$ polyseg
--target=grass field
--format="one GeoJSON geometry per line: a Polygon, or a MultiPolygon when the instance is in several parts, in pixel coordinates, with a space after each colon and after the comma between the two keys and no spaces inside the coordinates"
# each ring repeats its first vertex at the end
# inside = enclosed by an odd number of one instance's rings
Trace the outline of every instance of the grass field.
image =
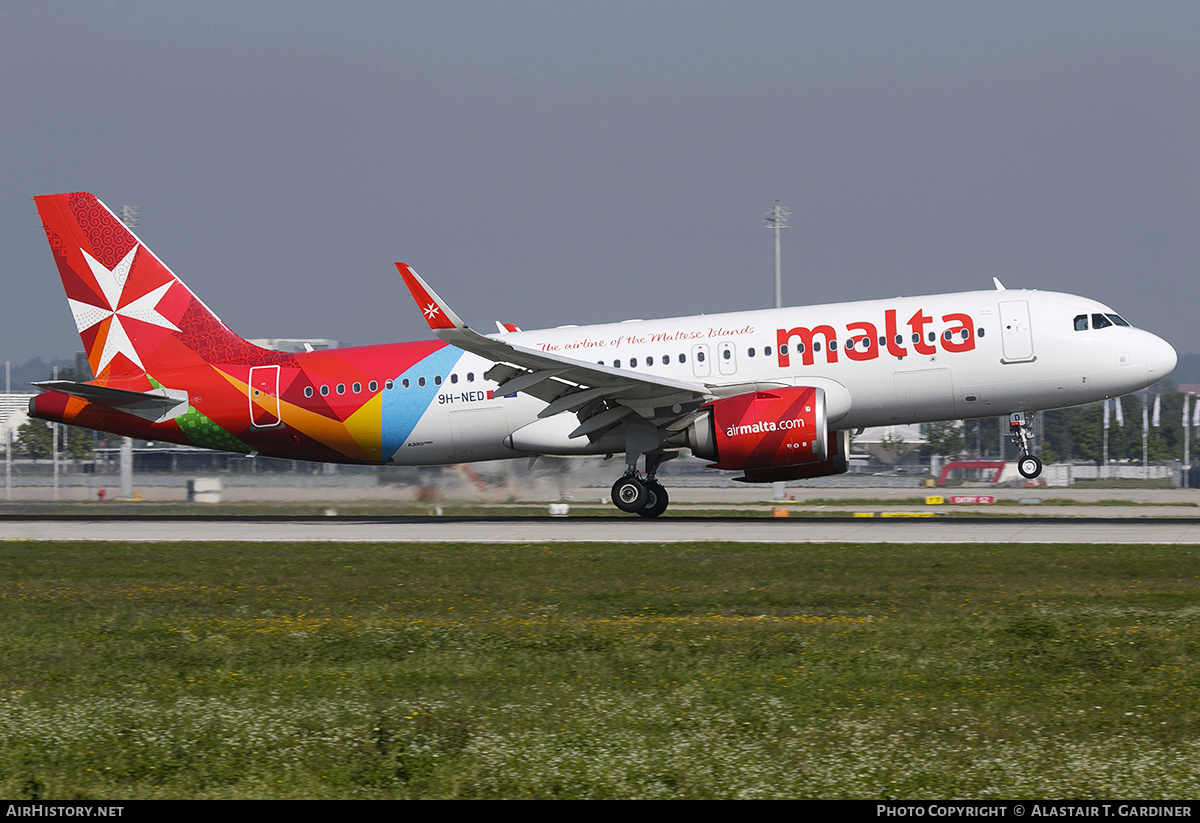
{"type": "Polygon", "coordinates": [[[0,542],[0,796],[8,798],[276,797],[551,798],[555,797],[1194,798],[1200,795],[1200,553],[1196,547],[833,545],[750,546],[725,544],[532,546],[309,544],[109,544],[0,542]]]}

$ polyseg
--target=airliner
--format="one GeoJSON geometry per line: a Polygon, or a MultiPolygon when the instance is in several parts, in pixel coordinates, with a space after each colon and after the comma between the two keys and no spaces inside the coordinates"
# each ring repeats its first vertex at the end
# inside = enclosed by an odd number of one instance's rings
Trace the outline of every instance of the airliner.
{"type": "Polygon", "coordinates": [[[851,432],[863,427],[1007,415],[1024,477],[1036,478],[1043,467],[1029,446],[1033,413],[1089,403],[1143,389],[1168,376],[1177,362],[1173,347],[1095,300],[1063,293],[1005,289],[997,279],[989,290],[524,331],[507,323],[486,334],[469,327],[409,265],[395,265],[433,334],[425,341],[287,353],[257,347],[234,333],[96,197],[86,192],[34,198],[95,379],[84,382],[53,380],[34,384],[44,391],[29,402],[32,417],[121,435],[246,454],[350,464],[433,465],[548,455],[625,455],[625,470],[612,486],[612,501],[622,511],[655,518],[667,510],[669,495],[656,476],[662,463],[688,451],[747,483],[765,483],[845,473],[851,432]]]}

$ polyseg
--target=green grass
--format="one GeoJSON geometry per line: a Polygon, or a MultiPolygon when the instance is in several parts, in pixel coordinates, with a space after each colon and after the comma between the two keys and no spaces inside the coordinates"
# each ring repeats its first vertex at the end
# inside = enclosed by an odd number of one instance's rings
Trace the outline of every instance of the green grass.
{"type": "Polygon", "coordinates": [[[8,798],[273,797],[552,797],[1183,798],[1200,794],[1200,583],[1195,546],[567,545],[112,544],[0,542],[0,795],[8,798]]]}

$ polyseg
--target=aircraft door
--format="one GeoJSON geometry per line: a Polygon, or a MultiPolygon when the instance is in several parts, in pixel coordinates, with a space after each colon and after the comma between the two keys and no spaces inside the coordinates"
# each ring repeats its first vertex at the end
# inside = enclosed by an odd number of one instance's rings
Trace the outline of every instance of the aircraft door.
{"type": "Polygon", "coordinates": [[[734,343],[730,342],[722,342],[718,344],[717,351],[718,366],[721,374],[726,375],[733,375],[736,371],[736,348],[734,343]]]}
{"type": "Polygon", "coordinates": [[[1035,360],[1029,305],[1025,299],[999,302],[1003,355],[1002,362],[1007,363],[1029,362],[1035,360]]]}
{"type": "Polygon", "coordinates": [[[709,361],[709,348],[707,344],[695,344],[691,350],[694,377],[708,377],[711,373],[711,364],[709,361]]]}
{"type": "Polygon", "coordinates": [[[251,367],[248,387],[249,395],[249,410],[252,427],[272,427],[281,424],[279,394],[280,365],[251,367]]]}

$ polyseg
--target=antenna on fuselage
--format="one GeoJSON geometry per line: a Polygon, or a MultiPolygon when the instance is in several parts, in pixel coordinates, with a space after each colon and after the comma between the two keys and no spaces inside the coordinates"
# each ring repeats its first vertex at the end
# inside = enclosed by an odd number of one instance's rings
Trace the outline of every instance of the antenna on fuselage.
{"type": "Polygon", "coordinates": [[[766,220],[764,227],[774,230],[774,308],[782,308],[781,267],[781,230],[788,227],[787,218],[791,213],[776,200],[772,209],[766,213],[766,220]]]}

